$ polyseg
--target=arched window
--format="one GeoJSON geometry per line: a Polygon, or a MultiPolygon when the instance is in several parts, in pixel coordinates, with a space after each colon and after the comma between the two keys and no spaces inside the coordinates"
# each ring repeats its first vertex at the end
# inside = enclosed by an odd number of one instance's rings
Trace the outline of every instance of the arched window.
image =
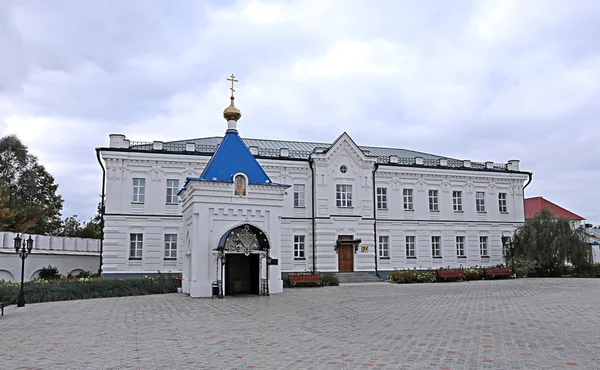
{"type": "Polygon", "coordinates": [[[234,187],[234,194],[240,196],[246,196],[246,192],[247,182],[245,175],[239,174],[235,176],[234,187]]]}

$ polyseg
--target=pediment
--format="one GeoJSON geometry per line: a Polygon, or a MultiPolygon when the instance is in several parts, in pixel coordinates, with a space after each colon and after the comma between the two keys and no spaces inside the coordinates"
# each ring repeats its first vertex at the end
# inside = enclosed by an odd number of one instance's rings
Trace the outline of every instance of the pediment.
{"type": "Polygon", "coordinates": [[[376,158],[366,156],[350,136],[345,132],[338,137],[326,151],[319,155],[320,159],[331,160],[347,154],[357,165],[376,162],[376,158]]]}

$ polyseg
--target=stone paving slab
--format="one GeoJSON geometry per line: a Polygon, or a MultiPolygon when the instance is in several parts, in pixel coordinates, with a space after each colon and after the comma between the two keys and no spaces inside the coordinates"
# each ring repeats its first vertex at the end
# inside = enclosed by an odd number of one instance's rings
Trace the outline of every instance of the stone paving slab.
{"type": "Polygon", "coordinates": [[[514,280],[404,285],[382,284],[360,284],[335,287],[286,289],[284,293],[267,297],[239,297],[220,300],[196,299],[177,294],[33,304],[20,308],[10,308],[0,320],[0,369],[348,369],[366,368],[389,369],[599,369],[600,362],[600,279],[522,279],[514,280]]]}

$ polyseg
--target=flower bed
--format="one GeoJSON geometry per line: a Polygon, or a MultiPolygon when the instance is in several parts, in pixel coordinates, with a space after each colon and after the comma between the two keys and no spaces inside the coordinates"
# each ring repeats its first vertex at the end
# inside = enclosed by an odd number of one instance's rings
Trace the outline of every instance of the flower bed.
{"type": "MultiPolygon", "coordinates": [[[[414,269],[410,270],[395,270],[389,274],[389,281],[393,283],[403,284],[410,283],[441,282],[441,281],[480,280],[485,276],[483,267],[476,266],[462,269],[450,269],[442,268],[438,269],[418,270],[414,269]],[[441,278],[439,273],[440,271],[447,272],[460,271],[464,273],[459,277],[445,277],[441,278]]],[[[446,274],[442,273],[442,275],[453,275],[451,274],[446,274]]]]}
{"type": "MultiPolygon", "coordinates": [[[[114,297],[135,296],[140,295],[174,293],[178,291],[175,279],[161,278],[102,279],[81,278],[83,279],[64,279],[51,281],[43,280],[36,280],[24,284],[26,303],[35,303],[84,299],[114,297]]],[[[20,288],[20,283],[0,282],[0,300],[6,304],[16,304],[20,288]]]]}

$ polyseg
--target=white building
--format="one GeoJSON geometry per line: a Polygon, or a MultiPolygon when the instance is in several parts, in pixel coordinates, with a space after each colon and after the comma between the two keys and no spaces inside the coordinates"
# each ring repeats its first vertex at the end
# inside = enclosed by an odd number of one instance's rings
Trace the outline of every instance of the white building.
{"type": "MultiPolygon", "coordinates": [[[[65,276],[69,274],[76,275],[84,271],[93,273],[97,273],[100,265],[100,240],[91,239],[22,234],[22,239],[27,239],[31,236],[34,242],[32,251],[25,261],[24,281],[29,281],[37,277],[41,269],[50,265],[57,268],[60,273],[65,276]]],[[[0,281],[20,281],[22,264],[19,256],[14,250],[14,239],[18,233],[6,232],[0,232],[0,281]]]]}
{"type": "Polygon", "coordinates": [[[123,135],[110,134],[110,147],[97,149],[106,167],[106,198],[103,263],[103,275],[146,274],[162,271],[183,272],[184,290],[194,296],[210,296],[213,281],[222,283],[226,294],[238,292],[262,292],[267,286],[272,294],[281,291],[281,274],[297,271],[340,272],[363,271],[376,273],[383,277],[395,269],[498,265],[503,262],[501,236],[511,234],[524,220],[523,191],[532,174],[519,170],[519,160],[512,160],[505,164],[471,162],[401,149],[360,146],[345,132],[332,143],[239,139],[236,122],[241,115],[233,103],[223,112],[229,124],[225,138],[212,137],[172,142],[133,143],[123,135]],[[212,157],[215,164],[207,166],[212,157]]]}

